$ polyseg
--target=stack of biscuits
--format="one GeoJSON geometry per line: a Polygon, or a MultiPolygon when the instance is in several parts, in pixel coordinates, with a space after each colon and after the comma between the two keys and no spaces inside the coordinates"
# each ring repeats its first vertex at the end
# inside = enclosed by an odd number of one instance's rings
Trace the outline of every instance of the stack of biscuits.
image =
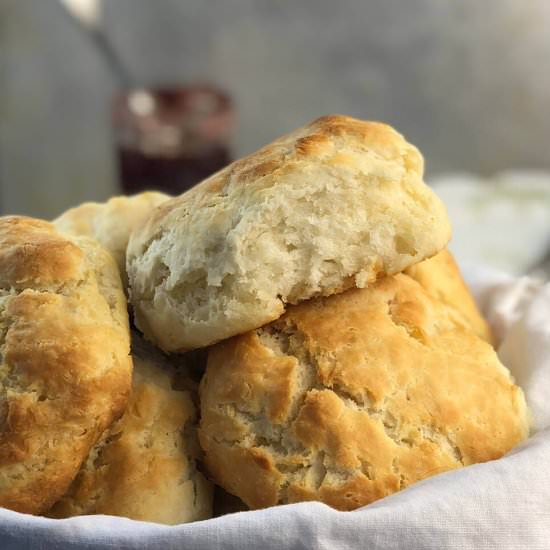
{"type": "Polygon", "coordinates": [[[235,496],[249,509],[316,499],[342,511],[358,508],[436,474],[502,456],[529,435],[525,398],[493,350],[490,329],[480,314],[448,249],[450,227],[444,206],[423,181],[423,160],[418,150],[388,125],[329,115],[279,139],[174,198],[157,193],[115,198],[104,204],[86,204],[66,212],[51,223],[22,217],[0,218],[0,505],[21,512],[61,518],[85,514],[109,514],[172,525],[212,517],[214,488],[235,496]]]}

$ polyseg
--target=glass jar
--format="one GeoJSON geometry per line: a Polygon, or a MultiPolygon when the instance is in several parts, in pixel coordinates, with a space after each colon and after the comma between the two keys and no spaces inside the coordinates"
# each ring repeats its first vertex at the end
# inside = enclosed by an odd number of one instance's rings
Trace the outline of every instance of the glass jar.
{"type": "Polygon", "coordinates": [[[211,85],[194,85],[190,86],[131,90],[117,97],[114,102],[113,120],[121,192],[128,194],[154,189],[176,196],[225,166],[231,161],[230,142],[234,125],[234,114],[232,101],[226,93],[211,85]]]}

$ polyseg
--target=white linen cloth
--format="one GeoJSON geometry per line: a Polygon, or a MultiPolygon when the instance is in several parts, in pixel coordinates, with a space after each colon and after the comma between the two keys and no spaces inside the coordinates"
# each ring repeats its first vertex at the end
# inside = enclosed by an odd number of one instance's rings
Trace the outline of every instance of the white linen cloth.
{"type": "Polygon", "coordinates": [[[550,550],[550,285],[524,278],[519,279],[480,270],[468,270],[470,285],[494,328],[502,360],[510,369],[525,392],[533,417],[533,432],[531,438],[501,459],[432,477],[405,490],[354,512],[339,512],[319,503],[304,503],[229,515],[212,520],[171,527],[104,516],[86,516],[60,521],[24,515],[0,509],[0,550],[98,549],[103,548],[130,549],[252,549],[271,550],[316,548],[329,550],[353,548],[367,549],[440,550],[506,550],[511,549],[550,550]]]}

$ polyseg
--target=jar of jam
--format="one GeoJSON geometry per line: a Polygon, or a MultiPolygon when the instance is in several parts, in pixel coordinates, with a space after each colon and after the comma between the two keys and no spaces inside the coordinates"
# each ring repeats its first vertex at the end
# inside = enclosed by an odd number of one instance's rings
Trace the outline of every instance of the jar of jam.
{"type": "Polygon", "coordinates": [[[131,90],[117,97],[114,102],[113,119],[121,191],[126,194],[133,194],[146,190],[157,190],[174,195],[181,193],[231,162],[230,143],[234,125],[234,115],[232,102],[228,95],[212,85],[192,85],[194,86],[131,90]]]}

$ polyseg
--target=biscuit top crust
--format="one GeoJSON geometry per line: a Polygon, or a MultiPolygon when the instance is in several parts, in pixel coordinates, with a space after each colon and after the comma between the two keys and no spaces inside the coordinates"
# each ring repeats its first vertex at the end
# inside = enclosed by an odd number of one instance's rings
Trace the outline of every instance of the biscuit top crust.
{"type": "MultiPolygon", "coordinates": [[[[142,229],[144,234],[163,226],[169,226],[173,220],[171,216],[181,216],[180,207],[189,212],[202,206],[213,206],[217,198],[222,199],[229,196],[239,188],[255,183],[274,173],[283,174],[293,169],[292,161],[299,162],[308,162],[327,161],[336,167],[347,167],[351,169],[364,169],[370,160],[362,156],[367,150],[373,156],[377,156],[386,161],[395,162],[404,170],[413,172],[420,177],[423,177],[424,160],[417,148],[408,142],[390,126],[380,122],[364,121],[341,115],[328,115],[317,119],[309,125],[283,136],[252,154],[236,161],[185,193],[156,208],[142,229]]],[[[267,180],[270,186],[276,184],[276,180],[267,180]]]]}
{"type": "Polygon", "coordinates": [[[83,251],[74,243],[60,236],[53,226],[47,222],[35,219],[20,217],[5,217],[0,220],[0,288],[5,289],[21,289],[34,285],[40,286],[45,288],[73,281],[79,280],[82,276],[85,264],[83,251]]]}

